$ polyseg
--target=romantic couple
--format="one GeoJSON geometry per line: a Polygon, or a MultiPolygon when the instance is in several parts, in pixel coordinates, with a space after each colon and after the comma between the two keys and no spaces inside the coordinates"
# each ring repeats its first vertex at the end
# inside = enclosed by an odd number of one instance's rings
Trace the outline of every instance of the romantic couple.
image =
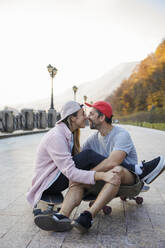
{"type": "Polygon", "coordinates": [[[30,204],[34,208],[40,200],[43,193],[55,194],[68,189],[66,194],[60,211],[52,215],[48,214],[39,214],[35,216],[35,223],[39,228],[49,231],[70,231],[73,227],[82,233],[88,230],[92,225],[94,218],[101,209],[115,197],[122,194],[122,187],[125,185],[129,186],[138,195],[145,183],[149,184],[161,174],[165,168],[165,160],[162,155],[150,161],[138,163],[136,150],[132,140],[128,132],[123,128],[117,125],[112,125],[112,119],[113,115],[111,106],[108,102],[102,101],[98,101],[93,104],[84,103],[91,108],[87,117],[82,105],[74,101],[69,101],[62,107],[61,114],[61,118],[51,130],[44,135],[38,148],[35,171],[32,181],[32,185],[27,195],[27,199],[30,204]],[[82,212],[78,218],[71,221],[70,216],[73,209],[80,204],[83,198],[91,192],[97,196],[92,206],[82,212]],[[98,131],[88,137],[80,150],[80,128],[84,128],[87,118],[91,129],[95,129],[98,131]]]}

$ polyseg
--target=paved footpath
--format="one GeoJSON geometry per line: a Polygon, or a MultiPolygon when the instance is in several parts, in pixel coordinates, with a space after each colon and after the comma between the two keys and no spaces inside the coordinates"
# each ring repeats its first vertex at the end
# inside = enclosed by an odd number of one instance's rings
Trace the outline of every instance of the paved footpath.
{"type": "MultiPolygon", "coordinates": [[[[89,233],[84,235],[78,234],[73,230],[69,232],[59,233],[42,231],[34,224],[33,220],[32,209],[27,203],[25,195],[31,183],[33,173],[36,148],[39,142],[44,134],[29,135],[16,137],[0,140],[0,248],[87,248],[142,248],[165,248],[165,172],[155,181],[151,185],[150,192],[143,193],[144,199],[144,203],[140,206],[133,201],[122,202],[119,198],[114,199],[110,204],[113,210],[110,216],[105,216],[101,211],[96,217],[93,225],[89,233]]],[[[150,159],[160,154],[165,155],[165,132],[138,127],[124,126],[131,134],[138,151],[139,156],[139,160],[150,159]]],[[[87,203],[83,202],[79,207],[73,211],[72,218],[78,216],[81,211],[87,207],[87,203]]],[[[82,143],[90,132],[89,128],[82,131],[82,143]]]]}

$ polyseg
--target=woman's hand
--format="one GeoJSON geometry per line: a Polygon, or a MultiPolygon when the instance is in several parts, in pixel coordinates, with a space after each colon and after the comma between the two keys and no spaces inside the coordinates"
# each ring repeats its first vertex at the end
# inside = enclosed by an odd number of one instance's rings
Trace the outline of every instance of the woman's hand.
{"type": "Polygon", "coordinates": [[[110,183],[116,185],[120,185],[121,181],[121,177],[120,174],[116,168],[113,169],[107,172],[96,172],[95,175],[95,181],[102,180],[108,183],[110,183]]]}
{"type": "Polygon", "coordinates": [[[104,181],[110,183],[114,185],[120,185],[121,183],[121,179],[120,174],[116,171],[111,170],[109,171],[104,173],[104,181]]]}

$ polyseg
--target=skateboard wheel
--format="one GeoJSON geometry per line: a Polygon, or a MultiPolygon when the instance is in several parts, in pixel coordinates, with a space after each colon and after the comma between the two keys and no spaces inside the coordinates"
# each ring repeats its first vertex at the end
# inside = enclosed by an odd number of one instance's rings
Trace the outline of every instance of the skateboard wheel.
{"type": "Polygon", "coordinates": [[[139,205],[143,203],[143,198],[141,197],[136,197],[136,203],[139,205]]]}
{"type": "Polygon", "coordinates": [[[119,198],[123,201],[126,201],[127,197],[126,196],[122,196],[119,198]]]}
{"type": "Polygon", "coordinates": [[[113,209],[109,206],[104,206],[102,210],[103,210],[104,214],[107,215],[111,214],[112,210],[113,209]]]}
{"type": "Polygon", "coordinates": [[[41,209],[34,209],[33,212],[34,216],[38,215],[42,213],[41,209]]]}

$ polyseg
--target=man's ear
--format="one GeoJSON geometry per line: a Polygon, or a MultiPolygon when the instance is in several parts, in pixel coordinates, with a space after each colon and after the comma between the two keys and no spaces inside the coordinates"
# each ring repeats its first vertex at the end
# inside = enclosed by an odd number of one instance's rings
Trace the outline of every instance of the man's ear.
{"type": "Polygon", "coordinates": [[[100,115],[100,120],[103,122],[105,120],[105,116],[104,113],[101,117],[100,115]]]}

